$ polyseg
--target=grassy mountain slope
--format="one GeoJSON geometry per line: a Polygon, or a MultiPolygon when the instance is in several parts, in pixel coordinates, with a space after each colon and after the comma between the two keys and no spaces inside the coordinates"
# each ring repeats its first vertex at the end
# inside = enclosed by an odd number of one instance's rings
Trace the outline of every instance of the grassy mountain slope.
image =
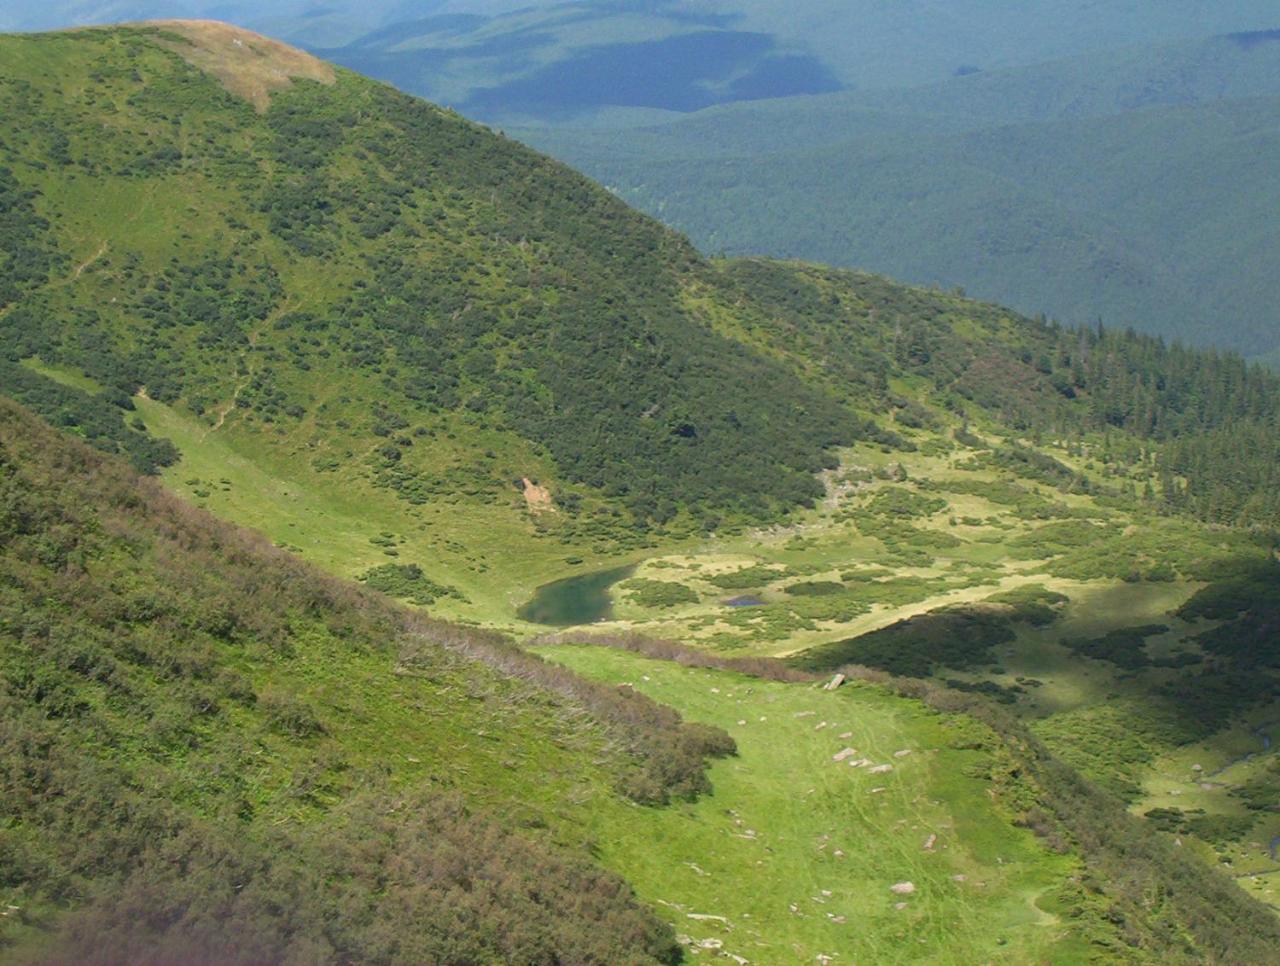
{"type": "MultiPolygon", "coordinates": [[[[1041,840],[1023,825],[1051,790],[1023,769],[1023,749],[986,726],[863,683],[829,694],[802,680],[769,682],[719,670],[689,669],[597,648],[559,646],[543,653],[608,685],[595,687],[477,633],[424,620],[321,574],[249,534],[216,521],[6,402],[0,405],[0,711],[4,744],[0,948],[14,962],[508,961],[677,962],[678,944],[789,964],[856,952],[894,961],[1052,958],[1058,961],[1181,959],[1216,949],[1216,925],[1179,934],[1186,906],[1140,905],[1109,884],[1087,882],[1077,842],[1041,840]],[[662,808],[636,808],[612,791],[619,777],[636,793],[634,764],[651,754],[678,791],[681,733],[693,776],[701,769],[699,750],[729,750],[719,726],[732,730],[742,754],[711,769],[714,796],[662,808]],[[850,767],[847,745],[891,768],[850,767]],[[639,694],[672,703],[698,725],[691,728],[639,694]]],[[[1208,900],[1223,883],[1193,877],[1180,883],[1179,902],[1208,900]]],[[[1237,930],[1257,910],[1230,894],[1215,901],[1237,930]]],[[[1267,933],[1251,926],[1229,948],[1243,952],[1267,933]]]]}
{"type": "MultiPolygon", "coordinates": [[[[762,260],[706,261],[679,237],[564,168],[459,118],[245,34],[201,24],[0,39],[9,83],[0,213],[5,271],[0,387],[53,422],[153,473],[186,500],[263,531],[275,544],[417,605],[530,634],[515,608],[551,578],[639,563],[617,592],[620,629],[677,636],[702,649],[776,655],[827,668],[853,660],[991,695],[1033,723],[1048,745],[1154,819],[1115,840],[1085,825],[1056,840],[1029,805],[1054,796],[974,767],[996,797],[966,826],[995,836],[963,847],[982,876],[1014,849],[1026,863],[999,880],[1036,906],[954,889],[925,858],[928,894],[886,912],[861,950],[873,956],[921,904],[911,935],[965,960],[981,954],[987,919],[1008,924],[1009,958],[1136,943],[1134,956],[1218,956],[1269,935],[1268,918],[1226,938],[1202,900],[1249,922],[1260,910],[1198,863],[1201,857],[1263,869],[1274,798],[1267,755],[1243,763],[1176,815],[1167,803],[1178,762],[1201,747],[1226,762],[1241,730],[1276,707],[1267,562],[1280,513],[1273,458],[1280,382],[1233,356],[1185,350],[1132,334],[1061,328],[960,297],[849,272],[762,260]],[[1117,892],[1096,881],[1056,888],[1073,869],[1010,827],[1027,822],[1090,868],[1119,869],[1129,835],[1154,837],[1155,863],[1117,892]],[[1188,859],[1165,868],[1167,827],[1186,837],[1188,859]],[[1164,906],[1165,876],[1187,881],[1188,905],[1164,906]],[[1169,728],[1181,708],[1204,728],[1169,728]],[[1243,437],[1255,441],[1228,461],[1222,448],[1243,437]],[[1192,607],[1202,583],[1218,588],[1192,607]]],[[[594,853],[689,939],[714,940],[703,901],[723,891],[674,872],[651,842],[679,842],[680,862],[749,881],[765,859],[714,816],[721,807],[758,812],[787,848],[765,895],[732,900],[758,938],[786,934],[799,962],[851,946],[846,913],[807,915],[797,897],[856,899],[912,851],[913,823],[955,821],[974,806],[947,770],[909,775],[906,790],[950,803],[879,839],[862,825],[857,847],[884,863],[829,879],[817,846],[808,862],[791,848],[852,820],[840,786],[823,785],[820,810],[789,813],[785,795],[832,755],[825,729],[788,728],[794,756],[756,745],[717,769],[731,800],[642,812],[610,792],[619,785],[646,802],[705,790],[701,756],[728,744],[614,688],[587,689],[477,633],[465,648],[518,679],[493,699],[531,717],[510,726],[534,737],[558,709],[585,706],[583,745],[564,748],[565,785],[550,781],[528,822],[561,846],[610,841],[594,853]]],[[[423,756],[396,745],[417,726],[412,673],[387,708],[377,699],[390,659],[372,658],[356,703],[344,652],[319,632],[316,648],[260,671],[287,699],[243,711],[249,734],[280,721],[338,757],[341,776],[386,759],[406,783],[423,756]]],[[[485,767],[437,779],[499,811],[528,779],[520,758],[505,756],[501,720],[474,728],[485,767]]],[[[697,721],[743,728],[750,705],[737,679],[691,675],[661,690],[697,721]]],[[[872,746],[939,740],[933,724],[877,697],[858,713],[872,746]]],[[[548,652],[613,685],[654,673],[607,654],[548,652]]],[[[803,680],[759,698],[800,713],[813,693],[803,680]]],[[[436,655],[398,648],[395,661],[410,672],[436,655]]],[[[342,776],[320,807],[349,808],[342,776]]],[[[141,905],[165,887],[146,879],[130,894],[141,905]]],[[[218,730],[234,758],[243,731],[218,730]]],[[[93,686],[59,673],[73,695],[93,686]]],[[[232,663],[254,657],[211,645],[232,663]]]]}
{"type": "Polygon", "coordinates": [[[632,755],[609,719],[583,717],[585,684],[552,687],[477,659],[495,645],[479,635],[416,619],[372,595],[323,576],[254,537],[194,510],[118,464],[57,433],[6,400],[0,408],[0,703],[4,751],[0,883],[9,910],[0,929],[3,944],[32,940],[40,961],[259,961],[301,957],[311,961],[538,958],[553,950],[574,950],[583,960],[670,960],[675,944],[621,882],[592,867],[574,837],[572,816],[586,799],[610,799],[609,783],[632,755]]]}
{"type": "MultiPolygon", "coordinates": [[[[824,277],[816,286],[790,269],[724,268],[703,261],[683,240],[562,167],[449,114],[251,38],[204,25],[168,25],[166,33],[134,29],[4,39],[8,75],[3,200],[7,284],[0,322],[9,392],[148,470],[163,467],[184,492],[351,576],[383,563],[415,564],[445,592],[430,594],[452,613],[507,620],[528,591],[574,559],[595,559],[780,514],[821,494],[813,472],[835,464],[832,446],[864,438],[894,443],[901,400],[890,383],[918,369],[943,387],[977,364],[1010,366],[1037,387],[1068,365],[1058,343],[1075,338],[966,302],[932,305],[880,281],[824,277]],[[945,373],[900,340],[904,329],[947,344],[945,373]],[[177,440],[179,453],[144,434],[147,427],[177,440]],[[1047,358],[1040,373],[1020,355],[1047,358]],[[806,332],[802,352],[786,332],[806,332]]],[[[1088,390],[1068,372],[1074,402],[1044,398],[1098,426],[1095,401],[1112,376],[1099,368],[1088,390]]],[[[973,405],[1012,412],[1026,401],[976,397],[973,405]]],[[[1268,408],[1246,403],[1235,415],[1266,415],[1268,408]]]]}
{"type": "Polygon", "coordinates": [[[23,245],[70,250],[65,273],[44,283],[24,282],[23,300],[5,307],[6,353],[71,364],[106,385],[168,403],[180,399],[210,426],[284,438],[328,468],[361,464],[367,476],[421,506],[452,477],[472,477],[471,487],[495,497],[556,464],[560,477],[630,500],[637,517],[670,516],[694,502],[708,510],[784,506],[814,494],[810,473],[826,461],[823,446],[847,437],[839,409],[768,361],[689,323],[680,288],[697,259],[682,239],[633,213],[568,170],[388,88],[343,73],[332,85],[298,83],[275,94],[271,113],[261,114],[182,61],[212,44],[211,60],[237,47],[201,26],[166,41],[131,32],[94,32],[4,40],[10,78],[5,163],[13,173],[13,208],[54,210],[62,220],[23,245]],[[751,470],[732,486],[701,469],[708,460],[751,470]],[[85,110],[111,118],[103,132],[81,118],[85,110]],[[40,125],[17,123],[36,113],[40,125]]]}

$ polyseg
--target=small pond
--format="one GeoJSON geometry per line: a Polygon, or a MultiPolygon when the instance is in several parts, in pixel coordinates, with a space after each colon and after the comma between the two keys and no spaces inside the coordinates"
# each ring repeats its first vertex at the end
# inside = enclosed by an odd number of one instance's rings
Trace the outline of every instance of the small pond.
{"type": "Polygon", "coordinates": [[[724,601],[725,605],[732,608],[753,607],[764,606],[766,602],[758,597],[751,595],[742,595],[724,601]]]}
{"type": "Polygon", "coordinates": [[[612,614],[612,600],[609,591],[612,586],[632,574],[636,569],[634,565],[574,576],[546,584],[537,589],[532,599],[519,608],[516,615],[523,620],[544,625],[562,627],[588,623],[609,618],[612,614]]]}

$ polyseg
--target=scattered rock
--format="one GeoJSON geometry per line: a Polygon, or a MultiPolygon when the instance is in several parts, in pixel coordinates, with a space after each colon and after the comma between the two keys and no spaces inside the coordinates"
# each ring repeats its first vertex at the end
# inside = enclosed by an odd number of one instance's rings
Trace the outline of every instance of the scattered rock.
{"type": "Polygon", "coordinates": [[[868,766],[872,763],[869,759],[864,758],[860,759],[852,759],[848,762],[851,767],[859,768],[868,766]]]}
{"type": "Polygon", "coordinates": [[[908,881],[904,881],[895,884],[890,887],[890,891],[895,894],[904,895],[914,893],[915,887],[913,883],[908,881]]]}
{"type": "Polygon", "coordinates": [[[719,687],[710,687],[710,693],[717,694],[721,693],[719,687]]]}
{"type": "Polygon", "coordinates": [[[1201,765],[1197,763],[1191,766],[1191,770],[1195,772],[1201,772],[1203,769],[1201,765]]]}
{"type": "Polygon", "coordinates": [[[831,757],[834,762],[840,762],[856,754],[856,749],[850,748],[845,748],[831,757]]]}
{"type": "Polygon", "coordinates": [[[923,847],[924,851],[933,851],[937,840],[937,834],[930,834],[925,841],[923,847]]]}
{"type": "Polygon", "coordinates": [[[834,850],[833,855],[838,858],[842,858],[845,857],[845,851],[838,849],[834,850]]]}
{"type": "Polygon", "coordinates": [[[821,730],[828,727],[828,722],[824,721],[815,726],[814,730],[816,731],[821,730]]]}
{"type": "Polygon", "coordinates": [[[910,755],[912,753],[910,749],[904,749],[895,752],[894,755],[895,758],[903,758],[910,755]]]}
{"type": "Polygon", "coordinates": [[[870,774],[881,774],[893,771],[893,765],[889,764],[881,764],[870,769],[870,774]]]}
{"type": "Polygon", "coordinates": [[[740,720],[736,723],[740,726],[744,726],[748,723],[747,722],[744,718],[743,720],[740,720]]]}
{"type": "Polygon", "coordinates": [[[803,711],[797,712],[792,716],[798,719],[816,715],[816,711],[803,711]]]}
{"type": "Polygon", "coordinates": [[[895,903],[894,908],[899,911],[904,910],[908,907],[908,903],[904,902],[895,903]]]}
{"type": "Polygon", "coordinates": [[[845,681],[845,675],[841,673],[837,673],[833,677],[824,687],[824,690],[831,691],[838,689],[845,681]]]}
{"type": "Polygon", "coordinates": [[[870,790],[869,794],[877,794],[886,791],[886,787],[882,786],[881,787],[877,787],[870,790]]]}
{"type": "Polygon", "coordinates": [[[698,921],[716,921],[728,925],[728,921],[726,917],[717,915],[688,913],[687,918],[698,921]]]}
{"type": "Polygon", "coordinates": [[[696,944],[700,949],[715,950],[722,950],[724,945],[722,940],[714,938],[709,938],[698,941],[696,944]]]}
{"type": "Polygon", "coordinates": [[[843,733],[838,736],[841,739],[847,739],[853,736],[853,732],[849,731],[843,733]]]}
{"type": "Polygon", "coordinates": [[[967,876],[963,874],[958,874],[951,877],[953,881],[961,883],[967,881],[967,876]]]}

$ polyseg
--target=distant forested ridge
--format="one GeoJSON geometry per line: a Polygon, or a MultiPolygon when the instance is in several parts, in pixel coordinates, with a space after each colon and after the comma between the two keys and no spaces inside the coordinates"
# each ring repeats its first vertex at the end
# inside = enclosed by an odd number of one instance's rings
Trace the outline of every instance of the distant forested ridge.
{"type": "Polygon", "coordinates": [[[1276,207],[1275,155],[1280,117],[1280,46],[1272,30],[1106,50],[1014,69],[986,70],[917,88],[869,89],[728,106],[630,125],[509,127],[517,136],[589,173],[630,202],[686,233],[705,251],[805,259],[881,272],[902,280],[951,288],[1072,323],[1130,327],[1199,345],[1229,347],[1260,359],[1277,350],[1276,226],[1263,214],[1276,207]]]}

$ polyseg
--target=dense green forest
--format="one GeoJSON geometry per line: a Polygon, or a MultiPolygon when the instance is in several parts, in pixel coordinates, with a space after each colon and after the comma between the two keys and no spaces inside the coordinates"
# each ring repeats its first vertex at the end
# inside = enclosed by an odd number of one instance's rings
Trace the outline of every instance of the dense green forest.
{"type": "Polygon", "coordinates": [[[852,91],[736,105],[615,127],[508,127],[517,136],[586,172],[630,202],[686,233],[705,251],[805,259],[884,273],[905,281],[955,288],[1031,313],[1046,313],[1069,323],[1130,327],[1195,344],[1225,346],[1259,358],[1276,351],[1274,275],[1268,257],[1277,237],[1262,213],[1275,205],[1271,179],[1280,109],[1280,46],[1273,31],[1107,51],[1015,69],[977,72],[920,88],[852,91]]]}

